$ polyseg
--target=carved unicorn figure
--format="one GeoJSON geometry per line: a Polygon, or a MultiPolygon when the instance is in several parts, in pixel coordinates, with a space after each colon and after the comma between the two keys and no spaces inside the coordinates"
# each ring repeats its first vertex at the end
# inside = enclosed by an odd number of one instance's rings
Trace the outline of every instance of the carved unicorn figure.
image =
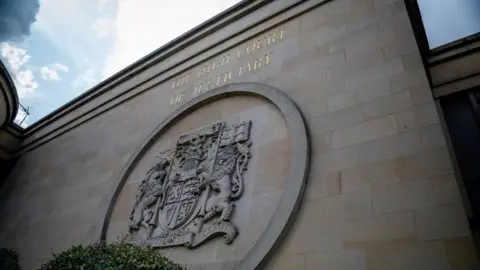
{"type": "MultiPolygon", "coordinates": [[[[249,137],[242,137],[236,140],[235,129],[232,129],[227,139],[226,143],[222,143],[219,147],[215,166],[209,181],[202,183],[201,188],[210,185],[215,192],[207,201],[206,206],[206,213],[203,219],[206,221],[214,217],[215,215],[220,214],[220,220],[229,221],[232,217],[234,206],[232,200],[239,198],[243,191],[243,181],[242,174],[246,167],[250,155],[249,151],[250,141],[246,140],[249,137]]],[[[242,128],[236,133],[244,132],[242,128]]],[[[247,123],[249,129],[250,122],[247,123]]]]}

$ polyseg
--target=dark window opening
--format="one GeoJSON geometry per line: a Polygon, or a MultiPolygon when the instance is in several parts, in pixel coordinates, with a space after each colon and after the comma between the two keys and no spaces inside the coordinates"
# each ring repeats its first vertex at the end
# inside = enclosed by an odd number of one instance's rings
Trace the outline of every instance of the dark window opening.
{"type": "Polygon", "coordinates": [[[440,102],[451,141],[459,170],[461,174],[465,190],[471,209],[472,215],[469,220],[472,231],[476,232],[480,232],[480,89],[476,89],[469,91],[465,91],[443,97],[440,102]]]}

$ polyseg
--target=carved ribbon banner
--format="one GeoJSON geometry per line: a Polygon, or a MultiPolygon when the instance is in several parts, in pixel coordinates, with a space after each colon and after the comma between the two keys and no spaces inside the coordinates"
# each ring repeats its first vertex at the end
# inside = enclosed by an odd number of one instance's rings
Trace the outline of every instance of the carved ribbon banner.
{"type": "Polygon", "coordinates": [[[146,174],[144,179],[139,186],[135,203],[130,216],[130,232],[135,242],[145,243],[155,247],[162,248],[182,245],[191,248],[195,247],[212,238],[222,236],[226,244],[230,244],[237,235],[237,229],[232,222],[235,206],[235,200],[240,199],[244,189],[243,173],[247,168],[250,157],[250,142],[251,120],[232,125],[219,121],[178,137],[175,149],[163,152],[158,157],[158,161],[146,174]]]}

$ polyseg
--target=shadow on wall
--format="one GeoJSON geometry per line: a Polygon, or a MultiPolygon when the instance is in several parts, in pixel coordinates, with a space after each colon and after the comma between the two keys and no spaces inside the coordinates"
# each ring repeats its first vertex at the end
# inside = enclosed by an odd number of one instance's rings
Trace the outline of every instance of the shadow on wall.
{"type": "Polygon", "coordinates": [[[16,163],[18,159],[18,158],[7,160],[0,158],[0,189],[2,188],[3,184],[12,170],[16,163]]]}

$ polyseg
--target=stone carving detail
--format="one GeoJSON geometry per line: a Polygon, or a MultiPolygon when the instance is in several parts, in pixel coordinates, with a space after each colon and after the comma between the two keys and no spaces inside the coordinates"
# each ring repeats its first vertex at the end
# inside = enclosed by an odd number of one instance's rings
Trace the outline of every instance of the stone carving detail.
{"type": "Polygon", "coordinates": [[[157,163],[147,172],[143,181],[139,186],[135,203],[130,218],[130,232],[134,240],[139,243],[145,243],[155,247],[161,248],[184,245],[189,248],[195,247],[211,238],[222,235],[225,243],[230,244],[237,235],[237,229],[231,221],[235,210],[235,201],[241,197],[244,189],[243,173],[246,169],[250,156],[250,139],[251,121],[246,121],[239,124],[229,125],[223,121],[215,123],[180,136],[177,141],[175,149],[160,153],[157,163]]]}

